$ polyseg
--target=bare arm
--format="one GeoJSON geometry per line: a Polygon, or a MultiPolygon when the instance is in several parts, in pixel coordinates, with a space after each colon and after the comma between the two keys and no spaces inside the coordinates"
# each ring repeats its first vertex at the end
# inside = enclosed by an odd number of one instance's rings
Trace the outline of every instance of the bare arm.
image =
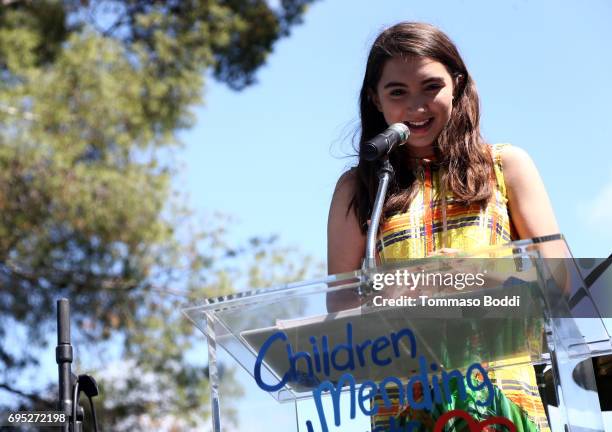
{"type": "MultiPolygon", "coordinates": [[[[524,239],[560,233],[559,228],[546,190],[536,167],[532,160],[524,150],[514,147],[508,147],[502,154],[502,161],[504,172],[504,179],[507,187],[509,211],[513,222],[517,230],[520,239],[524,239]]],[[[542,243],[539,250],[543,258],[568,258],[570,254],[568,249],[564,242],[542,243]]],[[[566,291],[569,289],[568,285],[567,273],[561,265],[562,261],[547,261],[558,285],[566,291]]]]}
{"type": "MultiPolygon", "coordinates": [[[[354,171],[348,171],[338,181],[332,200],[329,213],[327,232],[327,252],[328,274],[335,274],[353,271],[360,268],[364,254],[365,246],[365,235],[361,232],[357,218],[353,210],[349,210],[349,205],[354,194],[356,177],[354,171]]],[[[327,298],[327,307],[330,312],[359,306],[359,300],[356,294],[351,291],[343,290],[343,291],[330,294],[327,298]]]]}
{"type": "Polygon", "coordinates": [[[534,163],[527,153],[522,149],[512,146],[505,149],[502,154],[502,161],[504,173],[504,179],[507,189],[509,210],[520,239],[524,239],[559,233],[559,228],[552,207],[542,180],[534,163]]]}

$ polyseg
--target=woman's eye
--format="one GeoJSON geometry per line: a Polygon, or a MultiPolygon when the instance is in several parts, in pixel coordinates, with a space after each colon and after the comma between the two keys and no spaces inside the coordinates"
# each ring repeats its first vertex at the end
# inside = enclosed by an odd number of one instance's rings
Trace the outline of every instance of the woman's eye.
{"type": "Polygon", "coordinates": [[[405,92],[404,90],[400,89],[393,89],[395,90],[391,90],[389,94],[392,96],[400,96],[404,94],[405,92]]]}
{"type": "Polygon", "coordinates": [[[428,91],[433,91],[438,90],[442,88],[442,85],[438,84],[434,84],[430,85],[425,88],[427,92],[428,91]]]}

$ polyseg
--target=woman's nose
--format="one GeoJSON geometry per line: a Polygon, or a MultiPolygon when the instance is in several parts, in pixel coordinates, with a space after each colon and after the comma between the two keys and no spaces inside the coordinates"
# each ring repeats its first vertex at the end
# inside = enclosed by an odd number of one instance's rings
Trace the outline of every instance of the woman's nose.
{"type": "Polygon", "coordinates": [[[426,112],[426,102],[424,98],[418,97],[413,97],[408,100],[407,109],[408,107],[409,112],[419,113],[423,113],[426,112]]]}

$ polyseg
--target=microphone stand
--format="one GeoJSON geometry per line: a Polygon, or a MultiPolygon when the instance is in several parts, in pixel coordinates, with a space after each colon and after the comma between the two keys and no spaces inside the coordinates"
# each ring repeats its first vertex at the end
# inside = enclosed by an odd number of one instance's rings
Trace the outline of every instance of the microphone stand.
{"type": "Polygon", "coordinates": [[[56,348],[56,361],[58,365],[59,381],[59,410],[65,414],[66,421],[62,426],[62,432],[79,432],[71,430],[73,406],[72,395],[72,391],[76,378],[72,373],[71,369],[71,365],[73,358],[73,350],[70,341],[70,317],[69,302],[67,298],[57,300],[57,326],[58,344],[56,348]]]}
{"type": "Polygon", "coordinates": [[[362,270],[369,278],[369,274],[376,266],[376,243],[383,206],[389,184],[394,175],[394,170],[389,161],[388,155],[386,155],[380,160],[377,172],[377,177],[379,178],[379,182],[367,234],[366,247],[366,251],[362,266],[362,270]]]}
{"type": "Polygon", "coordinates": [[[99,392],[96,381],[90,375],[83,375],[75,376],[71,370],[71,365],[73,358],[73,350],[70,341],[70,312],[68,299],[62,298],[57,301],[57,326],[58,344],[56,348],[56,363],[58,364],[59,384],[59,398],[58,409],[65,414],[66,421],[62,426],[62,432],[82,432],[84,416],[84,410],[79,404],[79,397],[81,392],[85,392],[90,401],[94,425],[94,430],[97,431],[97,423],[94,404],[91,398],[99,394],[99,392]]]}

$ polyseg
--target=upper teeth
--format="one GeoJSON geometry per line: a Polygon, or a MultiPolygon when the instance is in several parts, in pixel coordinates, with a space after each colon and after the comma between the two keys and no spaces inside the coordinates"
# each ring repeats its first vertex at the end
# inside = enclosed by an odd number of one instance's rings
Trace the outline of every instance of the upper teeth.
{"type": "Polygon", "coordinates": [[[419,122],[407,122],[410,124],[415,126],[419,126],[423,125],[428,122],[429,119],[419,122]]]}

